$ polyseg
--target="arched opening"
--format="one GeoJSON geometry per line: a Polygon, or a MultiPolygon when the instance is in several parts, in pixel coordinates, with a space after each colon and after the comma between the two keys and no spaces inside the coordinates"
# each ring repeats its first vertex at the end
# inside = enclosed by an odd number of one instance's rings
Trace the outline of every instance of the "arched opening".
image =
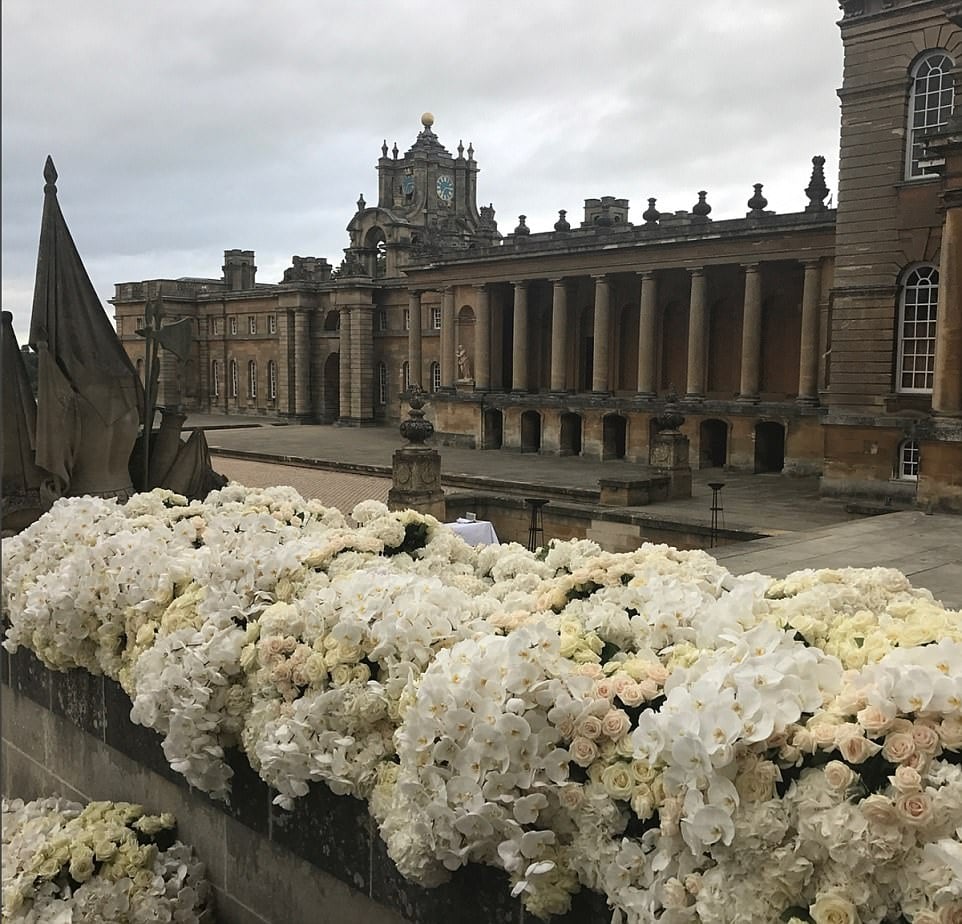
{"type": "Polygon", "coordinates": [[[324,385],[321,419],[321,423],[332,423],[336,421],[340,412],[339,382],[340,378],[339,367],[339,353],[331,353],[325,362],[323,379],[324,385]]]}
{"type": "Polygon", "coordinates": [[[331,310],[326,315],[324,319],[323,330],[329,332],[338,331],[340,327],[340,313],[336,310],[331,310]]]}
{"type": "Polygon", "coordinates": [[[580,455],[582,450],[582,441],[583,421],[580,415],[573,413],[565,413],[561,415],[560,428],[560,455],[580,455]]]}
{"type": "Polygon", "coordinates": [[[621,415],[615,414],[608,414],[603,419],[603,441],[602,460],[625,458],[627,446],[627,419],[621,415]]]}
{"type": "Polygon", "coordinates": [[[474,379],[476,372],[474,364],[476,338],[475,331],[475,313],[472,307],[464,304],[460,309],[457,315],[456,342],[457,356],[457,365],[456,374],[458,380],[470,380],[474,379]]]}
{"type": "Polygon", "coordinates": [[[370,275],[376,278],[385,276],[387,272],[387,259],[386,240],[383,230],[378,227],[371,228],[365,237],[366,258],[368,263],[367,269],[370,275]]]}
{"type": "Polygon", "coordinates": [[[716,419],[710,419],[702,422],[700,426],[699,468],[720,468],[727,464],[728,425],[724,420],[716,419]]]}
{"type": "Polygon", "coordinates": [[[533,410],[529,410],[522,413],[521,418],[521,452],[539,452],[541,447],[541,425],[542,421],[541,414],[533,410]]]}
{"type": "Polygon", "coordinates": [[[501,410],[490,408],[484,411],[482,423],[483,427],[482,440],[482,449],[501,449],[503,444],[503,414],[501,410]]]}
{"type": "Polygon", "coordinates": [[[784,465],[785,439],[785,428],[782,424],[771,421],[764,421],[757,424],[755,430],[755,473],[774,472],[782,472],[784,465]]]}

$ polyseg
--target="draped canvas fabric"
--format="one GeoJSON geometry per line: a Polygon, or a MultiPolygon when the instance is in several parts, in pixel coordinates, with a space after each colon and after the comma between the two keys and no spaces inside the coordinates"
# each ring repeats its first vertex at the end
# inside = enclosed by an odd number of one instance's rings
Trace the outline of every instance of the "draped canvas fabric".
{"type": "Polygon", "coordinates": [[[130,489],[126,466],[138,432],[143,391],[137,372],[124,350],[100,302],[67,227],[56,195],[56,171],[49,156],[45,166],[44,203],[29,342],[39,354],[39,373],[35,463],[52,476],[48,489],[54,495],[79,493],[112,493],[130,489]]]}
{"type": "Polygon", "coordinates": [[[2,341],[0,354],[2,409],[0,428],[2,435],[2,494],[5,507],[8,501],[37,495],[43,476],[34,463],[35,440],[37,409],[18,342],[13,330],[11,313],[4,311],[2,317],[2,341]]]}

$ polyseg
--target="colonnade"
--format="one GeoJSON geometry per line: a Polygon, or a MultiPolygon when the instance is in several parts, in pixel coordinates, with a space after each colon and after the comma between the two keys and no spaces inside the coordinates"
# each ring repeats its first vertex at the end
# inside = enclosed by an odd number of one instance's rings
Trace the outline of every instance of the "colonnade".
{"type": "MultiPolygon", "coordinates": [[[[749,404],[759,400],[762,356],[763,290],[761,264],[754,262],[739,265],[744,283],[738,400],[749,404]]],[[[689,284],[687,367],[684,397],[690,400],[702,399],[707,392],[710,320],[706,266],[688,268],[689,284]]],[[[821,280],[820,260],[801,261],[804,272],[801,301],[800,357],[796,400],[803,404],[816,404],[818,380],[819,303],[821,280]]],[[[641,398],[656,396],[659,354],[658,322],[660,272],[648,269],[640,274],[636,391],[641,398]]],[[[614,392],[613,367],[609,346],[612,339],[612,274],[593,274],[593,315],[590,393],[600,395],[614,392]]],[[[549,389],[557,393],[569,392],[568,345],[577,332],[569,308],[570,286],[578,276],[547,276],[551,288],[549,389]]],[[[503,304],[512,311],[512,355],[504,360],[511,370],[510,391],[527,393],[531,388],[532,357],[527,353],[532,315],[529,299],[531,279],[510,280],[511,296],[503,304]]],[[[488,391],[495,387],[492,374],[492,282],[473,286],[476,327],[473,364],[476,391],[488,391]]],[[[455,289],[449,286],[440,289],[442,302],[440,363],[442,388],[453,388],[456,380],[455,289]]],[[[421,291],[409,292],[410,327],[408,357],[412,370],[422,370],[423,355],[421,323],[421,291]]]]}

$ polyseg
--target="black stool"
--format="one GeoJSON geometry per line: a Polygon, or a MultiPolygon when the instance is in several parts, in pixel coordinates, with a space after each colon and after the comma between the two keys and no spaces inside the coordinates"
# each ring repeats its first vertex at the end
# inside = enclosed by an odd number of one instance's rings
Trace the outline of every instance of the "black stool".
{"type": "Polygon", "coordinates": [[[548,503],[548,499],[538,498],[526,498],[525,503],[530,507],[530,516],[527,548],[531,551],[535,551],[544,543],[543,512],[543,507],[548,503]]]}
{"type": "Polygon", "coordinates": [[[720,519],[722,527],[724,525],[724,519],[723,508],[720,496],[721,489],[724,487],[724,483],[717,482],[713,482],[708,485],[712,492],[711,516],[710,539],[710,547],[716,546],[720,519]]]}

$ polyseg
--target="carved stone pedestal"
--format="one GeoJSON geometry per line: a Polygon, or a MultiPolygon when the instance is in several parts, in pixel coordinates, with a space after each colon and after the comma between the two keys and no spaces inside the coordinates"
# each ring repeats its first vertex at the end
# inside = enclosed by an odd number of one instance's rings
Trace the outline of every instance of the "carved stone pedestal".
{"type": "Polygon", "coordinates": [[[408,446],[396,450],[393,455],[393,483],[388,495],[388,507],[393,510],[413,509],[443,521],[445,517],[445,501],[441,486],[441,455],[434,449],[424,446],[408,446]]]}
{"type": "Polygon", "coordinates": [[[661,431],[653,438],[651,452],[651,465],[670,478],[670,499],[691,498],[692,476],[689,461],[689,439],[679,431],[670,429],[661,431]]]}

